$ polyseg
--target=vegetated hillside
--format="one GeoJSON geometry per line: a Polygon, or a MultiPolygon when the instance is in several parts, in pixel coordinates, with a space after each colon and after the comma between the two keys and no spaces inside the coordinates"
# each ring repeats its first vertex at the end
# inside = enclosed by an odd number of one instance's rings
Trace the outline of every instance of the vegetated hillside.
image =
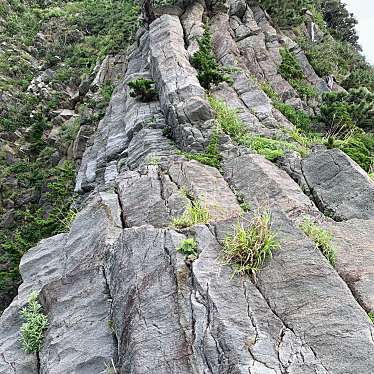
{"type": "Polygon", "coordinates": [[[0,2],[0,181],[0,310],[6,307],[15,295],[20,282],[18,267],[21,256],[41,239],[67,230],[76,213],[70,208],[74,198],[73,192],[76,166],[78,166],[88,138],[105,112],[117,75],[124,70],[124,53],[135,33],[138,22],[139,7],[132,1],[117,1],[112,4],[107,1],[21,1],[15,0],[0,2]],[[105,57],[118,53],[117,57],[105,57]]]}
{"type": "Polygon", "coordinates": [[[139,7],[128,1],[82,1],[68,2],[1,2],[2,32],[1,56],[2,114],[1,118],[2,176],[2,256],[1,289],[4,308],[9,303],[22,276],[18,294],[0,318],[0,373],[297,373],[372,374],[374,370],[374,256],[372,248],[374,228],[373,136],[374,71],[360,54],[354,18],[338,0],[243,1],[143,1],[139,7]],[[143,22],[137,15],[142,8],[143,22]]]}

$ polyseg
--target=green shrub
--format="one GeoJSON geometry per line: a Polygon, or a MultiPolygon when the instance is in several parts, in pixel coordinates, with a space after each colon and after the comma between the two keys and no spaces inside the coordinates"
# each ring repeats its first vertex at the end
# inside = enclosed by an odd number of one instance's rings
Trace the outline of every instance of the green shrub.
{"type": "Polygon", "coordinates": [[[142,78],[137,79],[129,82],[128,85],[132,90],[130,93],[131,98],[132,97],[138,98],[142,101],[145,102],[149,102],[155,100],[157,96],[157,90],[156,90],[154,81],[142,78]]]}
{"type": "Polygon", "coordinates": [[[307,82],[304,74],[295,56],[290,50],[284,48],[280,50],[282,58],[282,62],[280,66],[278,71],[284,79],[286,79],[297,92],[301,98],[306,99],[313,98],[318,96],[318,92],[312,85],[307,82]]]}
{"type": "Polygon", "coordinates": [[[211,85],[216,85],[221,82],[230,80],[225,74],[224,70],[218,63],[214,55],[212,44],[212,37],[210,32],[208,26],[205,26],[204,34],[198,41],[199,46],[199,50],[194,54],[191,61],[193,66],[197,69],[198,73],[197,77],[202,87],[208,90],[210,89],[211,85]]]}
{"type": "Polygon", "coordinates": [[[199,201],[194,201],[190,207],[188,207],[181,217],[173,219],[172,226],[179,229],[188,227],[197,224],[207,224],[210,219],[210,215],[208,209],[202,206],[199,201]]]}
{"type": "Polygon", "coordinates": [[[183,254],[188,257],[188,256],[192,256],[197,257],[197,246],[198,248],[196,241],[192,238],[187,238],[182,241],[177,249],[177,251],[183,254]]]}
{"type": "Polygon", "coordinates": [[[334,130],[336,131],[342,129],[346,131],[351,129],[356,126],[366,130],[374,130],[374,94],[372,93],[364,87],[357,89],[353,89],[348,92],[331,92],[323,95],[323,101],[321,107],[321,121],[326,124],[329,131],[334,130]]]}
{"type": "Polygon", "coordinates": [[[345,78],[341,85],[347,90],[354,88],[358,89],[362,87],[365,87],[372,92],[374,92],[374,68],[367,64],[352,71],[347,78],[345,78]]]}
{"type": "Polygon", "coordinates": [[[300,110],[295,109],[295,108],[288,104],[280,102],[274,102],[273,104],[275,108],[279,110],[287,119],[299,129],[306,131],[306,132],[310,130],[310,126],[312,121],[309,115],[304,112],[300,110]]]}
{"type": "Polygon", "coordinates": [[[301,24],[305,19],[304,15],[304,11],[311,2],[307,0],[259,0],[259,4],[269,13],[276,24],[281,27],[294,26],[301,24]]]}
{"type": "Polygon", "coordinates": [[[301,224],[300,227],[306,235],[310,238],[315,242],[316,246],[322,253],[330,263],[334,267],[336,263],[336,254],[335,249],[331,243],[333,238],[331,233],[314,223],[308,218],[305,218],[301,224]]]}
{"type": "Polygon", "coordinates": [[[354,131],[349,134],[345,139],[339,140],[334,140],[332,147],[338,148],[344,152],[366,171],[370,171],[374,163],[373,157],[374,151],[374,135],[370,134],[366,134],[361,131],[354,131]]]}
{"type": "Polygon", "coordinates": [[[40,351],[43,343],[44,333],[48,326],[48,318],[42,312],[42,307],[38,301],[38,293],[34,291],[31,294],[28,300],[28,304],[21,310],[21,315],[25,321],[21,326],[20,333],[21,331],[21,337],[22,349],[27,353],[36,353],[40,351]]]}
{"type": "Polygon", "coordinates": [[[270,212],[266,210],[262,213],[258,212],[249,222],[237,224],[232,234],[228,234],[225,238],[221,257],[224,263],[232,266],[234,270],[234,274],[253,274],[260,270],[266,259],[272,257],[272,252],[278,248],[278,243],[274,235],[271,230],[271,217],[270,212]]]}

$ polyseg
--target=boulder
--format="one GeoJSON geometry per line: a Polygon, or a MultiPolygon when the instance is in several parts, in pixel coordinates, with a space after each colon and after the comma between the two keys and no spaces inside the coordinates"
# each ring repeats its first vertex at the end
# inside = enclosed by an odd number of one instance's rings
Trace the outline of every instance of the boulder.
{"type": "Polygon", "coordinates": [[[374,218],[374,181],[352,160],[344,153],[338,149],[326,150],[318,149],[303,160],[301,165],[304,178],[319,209],[326,215],[337,221],[342,221],[354,218],[367,219],[374,218]]]}

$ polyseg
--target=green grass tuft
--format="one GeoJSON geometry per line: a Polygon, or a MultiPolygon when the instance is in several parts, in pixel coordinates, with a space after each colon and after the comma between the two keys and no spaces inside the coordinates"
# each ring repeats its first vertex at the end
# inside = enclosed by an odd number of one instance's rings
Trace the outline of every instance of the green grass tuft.
{"type": "Polygon", "coordinates": [[[284,141],[272,139],[260,136],[256,136],[249,133],[246,127],[240,119],[235,109],[231,109],[223,102],[211,96],[208,98],[211,106],[215,112],[217,121],[221,129],[235,141],[239,144],[247,147],[257,153],[262,155],[266,158],[271,161],[281,156],[283,156],[286,151],[293,150],[298,152],[301,154],[306,154],[307,150],[302,145],[294,144],[284,141]]]}
{"type": "Polygon", "coordinates": [[[314,223],[308,218],[305,218],[301,224],[300,227],[308,237],[312,239],[315,242],[316,246],[322,253],[330,263],[334,267],[336,263],[336,253],[335,249],[331,243],[333,238],[331,233],[314,223]]]}
{"type": "Polygon", "coordinates": [[[205,207],[201,206],[200,201],[194,201],[190,207],[188,207],[181,217],[173,219],[172,226],[179,229],[189,227],[196,224],[207,224],[210,219],[209,211],[205,207]]]}
{"type": "Polygon", "coordinates": [[[374,312],[369,312],[368,315],[369,318],[374,325],[374,312]]]}
{"type": "Polygon", "coordinates": [[[275,236],[271,230],[271,216],[269,211],[265,210],[263,213],[258,212],[247,224],[239,223],[236,226],[232,234],[228,234],[225,238],[222,255],[223,263],[233,266],[234,274],[253,274],[260,270],[266,259],[272,257],[272,252],[278,248],[278,243],[275,236]]]}
{"type": "Polygon", "coordinates": [[[21,334],[21,339],[22,349],[27,353],[36,353],[40,351],[42,347],[44,335],[44,331],[47,329],[48,323],[48,318],[42,312],[42,307],[38,301],[38,293],[34,291],[31,294],[28,300],[28,304],[21,311],[21,315],[25,321],[22,325],[20,330],[21,334]]]}

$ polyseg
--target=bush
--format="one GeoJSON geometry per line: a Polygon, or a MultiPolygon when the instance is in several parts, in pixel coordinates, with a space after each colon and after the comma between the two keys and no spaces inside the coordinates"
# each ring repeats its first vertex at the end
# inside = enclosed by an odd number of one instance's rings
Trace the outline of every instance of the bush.
{"type": "Polygon", "coordinates": [[[142,101],[145,102],[149,102],[155,100],[157,96],[157,90],[156,90],[154,81],[142,78],[140,78],[129,82],[128,85],[132,90],[130,93],[131,98],[132,97],[138,98],[142,101]]]}
{"type": "Polygon", "coordinates": [[[307,0],[259,0],[260,5],[270,14],[277,25],[282,27],[289,26],[295,26],[300,24],[305,21],[304,15],[304,11],[306,7],[311,3],[307,0]]]}
{"type": "Polygon", "coordinates": [[[262,213],[258,212],[251,220],[244,225],[243,223],[238,223],[235,228],[233,233],[226,236],[224,242],[222,255],[221,256],[225,264],[231,265],[234,269],[234,274],[253,274],[260,270],[266,259],[272,257],[272,252],[279,247],[275,236],[271,230],[271,217],[270,212],[266,210],[262,213]]]}
{"type": "Polygon", "coordinates": [[[338,148],[344,152],[366,171],[369,172],[372,168],[374,164],[373,153],[374,155],[374,135],[365,133],[357,130],[350,133],[345,139],[341,140],[334,140],[332,146],[338,148]]]}
{"type": "Polygon", "coordinates": [[[335,248],[331,245],[332,238],[332,234],[326,230],[311,221],[309,218],[305,218],[301,224],[300,227],[306,235],[310,238],[315,242],[316,246],[322,253],[330,263],[334,267],[336,263],[336,257],[335,248]]]}
{"type": "Polygon", "coordinates": [[[208,26],[205,26],[204,34],[198,41],[199,46],[199,50],[193,56],[191,61],[193,66],[197,69],[198,73],[197,77],[202,87],[208,90],[210,89],[211,85],[216,85],[221,82],[230,80],[225,74],[224,70],[217,62],[213,52],[212,41],[212,37],[210,32],[208,26]]]}
{"type": "Polygon", "coordinates": [[[201,206],[200,201],[194,201],[190,207],[188,207],[181,217],[173,219],[172,226],[179,229],[189,227],[196,224],[207,224],[210,219],[209,211],[205,207],[201,206]]]}
{"type": "Polygon", "coordinates": [[[365,88],[364,87],[359,89],[353,89],[348,92],[331,92],[324,95],[321,107],[321,121],[326,124],[329,130],[347,130],[351,129],[355,126],[359,127],[365,130],[374,130],[374,94],[365,88]]]}
{"type": "Polygon", "coordinates": [[[21,331],[21,339],[22,349],[27,353],[36,353],[40,351],[42,347],[44,335],[44,331],[47,329],[48,323],[48,318],[42,312],[42,307],[38,301],[38,292],[32,292],[28,300],[28,304],[21,311],[21,315],[25,321],[21,326],[20,333],[21,331]]]}

